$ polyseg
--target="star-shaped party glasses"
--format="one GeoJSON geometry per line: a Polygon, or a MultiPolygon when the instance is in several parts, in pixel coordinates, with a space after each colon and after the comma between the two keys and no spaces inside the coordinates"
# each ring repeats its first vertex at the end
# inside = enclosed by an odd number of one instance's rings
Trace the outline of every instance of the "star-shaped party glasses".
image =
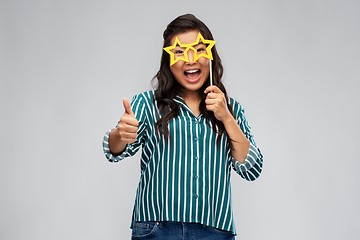
{"type": "Polygon", "coordinates": [[[191,49],[194,51],[194,61],[197,61],[200,57],[204,57],[213,60],[212,51],[211,53],[211,48],[215,45],[216,41],[212,40],[205,40],[201,34],[202,33],[199,33],[195,42],[194,43],[186,44],[181,44],[177,37],[176,38],[174,44],[171,46],[163,48],[166,52],[170,54],[170,66],[181,60],[187,62],[189,62],[189,60],[187,52],[191,49]],[[201,52],[200,54],[197,53],[198,51],[194,46],[204,43],[202,44],[208,44],[206,48],[206,54],[205,52],[201,52]],[[175,59],[175,55],[177,55],[176,57],[175,59]]]}

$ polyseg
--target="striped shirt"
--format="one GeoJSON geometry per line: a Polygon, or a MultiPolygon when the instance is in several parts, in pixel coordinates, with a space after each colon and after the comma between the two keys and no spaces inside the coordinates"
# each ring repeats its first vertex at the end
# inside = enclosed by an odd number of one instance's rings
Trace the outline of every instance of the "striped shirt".
{"type": "Polygon", "coordinates": [[[127,157],[132,156],[141,148],[140,166],[141,174],[136,194],[133,216],[133,221],[169,221],[193,223],[199,223],[220,229],[230,231],[236,234],[232,210],[230,177],[232,168],[244,179],[252,181],[258,178],[262,169],[262,156],[255,143],[241,105],[229,97],[229,103],[233,109],[235,119],[250,142],[250,147],[245,161],[242,165],[232,157],[227,141],[226,133],[223,134],[219,146],[216,142],[217,134],[212,129],[210,121],[201,114],[196,118],[182,98],[178,96],[173,99],[180,106],[179,115],[171,120],[168,126],[171,136],[169,141],[154,128],[159,116],[157,106],[153,99],[154,91],[148,91],[135,96],[131,102],[131,106],[136,118],[139,122],[137,139],[134,143],[128,144],[122,155],[116,156],[111,154],[108,142],[110,130],[105,135],[103,141],[103,148],[106,158],[111,162],[117,162],[127,157]]]}

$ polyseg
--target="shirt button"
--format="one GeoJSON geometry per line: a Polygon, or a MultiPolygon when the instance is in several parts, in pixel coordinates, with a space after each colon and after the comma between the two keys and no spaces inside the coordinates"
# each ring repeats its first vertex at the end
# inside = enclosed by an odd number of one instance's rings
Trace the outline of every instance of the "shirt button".
{"type": "Polygon", "coordinates": [[[199,139],[196,137],[193,139],[196,141],[199,139]]]}
{"type": "Polygon", "coordinates": [[[193,196],[196,198],[200,197],[196,194],[193,196]]]}
{"type": "Polygon", "coordinates": [[[195,179],[198,179],[198,176],[194,176],[195,179]]]}
{"type": "Polygon", "coordinates": [[[195,156],[195,160],[198,160],[200,158],[196,157],[195,156]]]}

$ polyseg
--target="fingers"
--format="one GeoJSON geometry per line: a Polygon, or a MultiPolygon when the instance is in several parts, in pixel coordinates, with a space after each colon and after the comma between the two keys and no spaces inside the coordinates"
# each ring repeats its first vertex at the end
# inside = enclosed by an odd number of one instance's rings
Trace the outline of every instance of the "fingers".
{"type": "Polygon", "coordinates": [[[206,97],[206,99],[216,99],[220,98],[222,99],[226,98],[224,96],[224,94],[220,93],[209,92],[206,97]]]}
{"type": "Polygon", "coordinates": [[[206,89],[205,92],[207,92],[206,101],[205,99],[206,104],[214,104],[216,102],[226,102],[225,97],[225,96],[221,90],[217,87],[215,86],[211,86],[206,89]],[[212,91],[213,90],[215,91],[212,91]]]}
{"type": "Polygon", "coordinates": [[[118,126],[119,130],[120,140],[125,143],[133,143],[135,142],[137,137],[137,133],[123,131],[120,125],[118,126]]]}
{"type": "Polygon", "coordinates": [[[138,124],[139,122],[133,117],[125,113],[123,117],[121,118],[117,128],[118,128],[118,132],[120,137],[120,140],[126,143],[132,143],[136,141],[137,134],[138,128],[138,124]]]}
{"type": "Polygon", "coordinates": [[[125,113],[124,114],[121,118],[118,125],[118,131],[120,138],[121,141],[127,143],[132,143],[136,141],[138,126],[139,123],[134,114],[131,108],[131,104],[127,98],[123,98],[123,104],[125,109],[125,113]]]}
{"type": "Polygon", "coordinates": [[[210,111],[216,112],[221,111],[226,108],[226,105],[222,99],[223,98],[208,99],[208,97],[205,101],[206,105],[206,109],[210,111]]]}
{"type": "Polygon", "coordinates": [[[214,105],[222,103],[222,101],[218,99],[209,99],[209,98],[205,100],[205,103],[208,107],[208,105],[211,106],[209,105],[214,105]]]}
{"type": "Polygon", "coordinates": [[[227,107],[227,104],[226,99],[224,94],[217,86],[213,85],[208,87],[204,90],[205,94],[207,94],[205,101],[206,107],[206,109],[213,112],[215,116],[219,121],[223,121],[227,119],[230,115],[230,113],[227,107]]]}
{"type": "Polygon", "coordinates": [[[125,133],[123,132],[120,136],[120,140],[123,142],[128,144],[133,143],[136,141],[137,136],[136,132],[135,134],[126,133],[125,131],[125,133]]]}
{"type": "Polygon", "coordinates": [[[216,85],[212,85],[208,87],[207,87],[204,92],[206,94],[211,92],[216,93],[222,93],[222,92],[216,85]]]}
{"type": "Polygon", "coordinates": [[[131,108],[131,106],[129,100],[126,98],[123,99],[123,103],[125,110],[125,112],[130,115],[135,117],[135,116],[131,108]]]}
{"type": "Polygon", "coordinates": [[[129,115],[125,113],[121,119],[120,118],[120,122],[121,122],[125,124],[130,126],[137,127],[139,123],[139,121],[133,116],[129,115]]]}

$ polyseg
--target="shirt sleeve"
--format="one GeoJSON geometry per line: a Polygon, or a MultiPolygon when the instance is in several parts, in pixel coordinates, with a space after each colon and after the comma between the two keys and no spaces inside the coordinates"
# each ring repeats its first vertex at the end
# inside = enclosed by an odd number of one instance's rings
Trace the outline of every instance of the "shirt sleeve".
{"type": "Polygon", "coordinates": [[[240,176],[246,180],[250,181],[254,181],[259,177],[262,170],[263,162],[263,157],[259,148],[258,148],[250,131],[250,126],[249,126],[244,114],[244,110],[241,105],[233,100],[231,100],[230,103],[233,107],[234,113],[236,120],[242,131],[250,142],[250,146],[244,163],[240,163],[233,158],[231,159],[233,168],[240,176]]]}
{"type": "MultiPolygon", "coordinates": [[[[134,113],[135,117],[139,122],[136,141],[134,143],[128,144],[123,152],[119,155],[114,155],[110,152],[109,145],[109,135],[112,129],[106,132],[104,136],[102,144],[103,144],[103,150],[106,158],[111,162],[118,162],[122,160],[126,157],[135,155],[140,148],[145,142],[147,118],[146,117],[145,106],[143,97],[141,95],[137,95],[132,98],[131,107],[134,113]]],[[[119,123],[118,123],[113,129],[117,127],[119,123]]]]}

